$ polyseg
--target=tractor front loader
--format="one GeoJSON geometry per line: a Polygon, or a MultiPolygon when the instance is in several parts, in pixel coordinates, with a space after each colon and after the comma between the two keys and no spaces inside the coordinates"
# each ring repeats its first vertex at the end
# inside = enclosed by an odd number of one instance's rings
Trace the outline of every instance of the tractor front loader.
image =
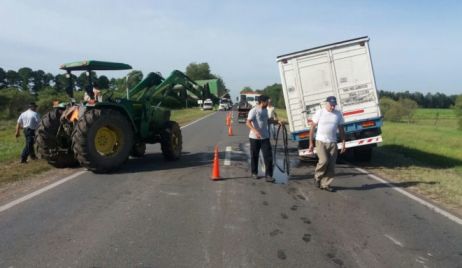
{"type": "Polygon", "coordinates": [[[140,157],[144,155],[147,143],[160,143],[165,160],[175,160],[180,158],[182,147],[182,135],[178,123],[170,120],[170,110],[161,106],[162,96],[174,92],[183,98],[196,99],[202,98],[203,89],[180,71],[173,71],[169,77],[165,78],[156,73],[149,73],[144,80],[128,91],[126,98],[108,98],[98,101],[95,97],[91,83],[91,77],[92,71],[101,70],[122,70],[131,69],[130,65],[118,63],[95,61],[85,61],[61,65],[61,69],[67,70],[70,85],[67,92],[71,99],[68,103],[55,104],[53,110],[44,115],[37,131],[37,143],[40,155],[55,167],[66,167],[80,165],[94,172],[101,173],[110,171],[119,167],[127,160],[129,156],[140,157]],[[74,100],[72,86],[72,71],[86,71],[90,82],[86,92],[89,97],[87,101],[78,102],[74,100]]]}

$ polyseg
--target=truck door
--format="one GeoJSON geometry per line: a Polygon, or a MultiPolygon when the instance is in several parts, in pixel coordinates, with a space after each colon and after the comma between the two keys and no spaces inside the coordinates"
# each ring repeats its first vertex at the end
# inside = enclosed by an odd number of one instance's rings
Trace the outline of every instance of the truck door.
{"type": "Polygon", "coordinates": [[[333,63],[338,90],[339,104],[345,118],[345,122],[350,122],[370,118],[379,117],[380,113],[371,60],[367,43],[363,42],[357,44],[341,48],[333,49],[332,54],[333,63]]]}

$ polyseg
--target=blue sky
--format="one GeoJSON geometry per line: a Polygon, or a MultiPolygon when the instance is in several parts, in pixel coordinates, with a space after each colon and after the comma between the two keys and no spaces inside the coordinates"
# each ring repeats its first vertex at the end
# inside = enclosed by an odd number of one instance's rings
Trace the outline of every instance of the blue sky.
{"type": "MultiPolygon", "coordinates": [[[[280,81],[275,56],[337,41],[368,35],[371,39],[370,43],[377,83],[380,89],[399,91],[443,92],[449,94],[462,94],[462,77],[460,68],[462,61],[462,2],[454,1],[256,1],[130,1],[106,0],[100,1],[0,0],[0,17],[2,22],[0,40],[0,68],[15,69],[25,66],[57,74],[60,63],[84,59],[93,59],[125,62],[144,72],[159,71],[166,76],[174,69],[184,70],[190,62],[208,62],[213,72],[222,76],[234,96],[245,86],[260,88],[280,81]]],[[[122,76],[126,73],[110,73],[114,76],[122,76]]]]}

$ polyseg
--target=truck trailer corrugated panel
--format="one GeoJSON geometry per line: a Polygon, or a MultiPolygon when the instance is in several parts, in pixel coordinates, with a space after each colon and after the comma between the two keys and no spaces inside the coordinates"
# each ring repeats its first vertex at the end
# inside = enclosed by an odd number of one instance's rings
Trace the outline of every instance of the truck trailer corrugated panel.
{"type": "Polygon", "coordinates": [[[343,113],[346,123],[372,118],[376,118],[381,116],[373,70],[368,43],[368,36],[313,48],[279,56],[277,60],[279,66],[288,118],[291,132],[309,129],[309,121],[316,110],[321,109],[326,98],[332,95],[338,98],[338,109],[343,113]]]}

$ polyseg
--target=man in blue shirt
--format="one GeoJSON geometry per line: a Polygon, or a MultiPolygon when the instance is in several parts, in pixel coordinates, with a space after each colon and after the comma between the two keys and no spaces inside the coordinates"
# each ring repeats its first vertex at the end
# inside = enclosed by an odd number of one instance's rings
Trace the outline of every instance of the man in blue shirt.
{"type": "Polygon", "coordinates": [[[265,95],[261,95],[256,106],[249,111],[246,123],[250,130],[249,134],[251,158],[251,172],[253,178],[258,179],[258,162],[260,150],[262,151],[264,161],[266,169],[265,172],[265,177],[267,182],[274,182],[273,173],[273,166],[272,151],[268,124],[282,123],[269,118],[267,107],[269,98],[265,95]]]}

